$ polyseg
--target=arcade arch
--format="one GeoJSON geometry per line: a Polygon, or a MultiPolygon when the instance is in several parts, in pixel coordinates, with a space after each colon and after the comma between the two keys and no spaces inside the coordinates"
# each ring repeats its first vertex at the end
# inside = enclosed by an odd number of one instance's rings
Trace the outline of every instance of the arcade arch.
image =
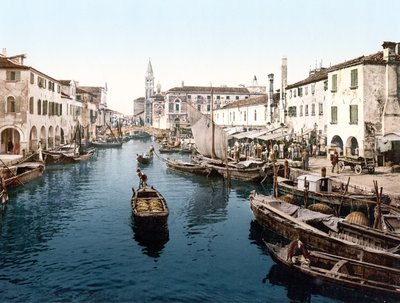
{"type": "Polygon", "coordinates": [[[354,137],[352,136],[347,139],[345,149],[345,155],[359,156],[359,145],[357,139],[354,137]]]}
{"type": "Polygon", "coordinates": [[[330,143],[331,147],[331,148],[335,148],[338,149],[338,153],[341,154],[343,154],[343,141],[340,136],[336,135],[334,136],[333,136],[330,143]]]}

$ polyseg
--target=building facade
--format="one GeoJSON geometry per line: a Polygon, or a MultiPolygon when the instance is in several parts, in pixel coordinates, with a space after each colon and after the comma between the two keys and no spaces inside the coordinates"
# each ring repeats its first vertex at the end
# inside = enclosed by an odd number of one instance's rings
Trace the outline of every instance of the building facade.
{"type": "Polygon", "coordinates": [[[286,86],[286,122],[296,135],[302,136],[315,130],[318,137],[324,139],[329,151],[338,150],[343,156],[382,157],[389,161],[400,162],[400,117],[399,94],[400,89],[399,70],[400,59],[398,43],[390,42],[384,42],[382,51],[367,56],[363,56],[326,68],[311,71],[309,77],[297,83],[286,86]],[[384,144],[390,145],[390,149],[383,148],[384,144]]]}
{"type": "Polygon", "coordinates": [[[40,145],[42,149],[51,149],[62,144],[69,142],[73,139],[77,123],[92,121],[99,109],[90,105],[90,101],[85,95],[84,100],[78,100],[77,87],[78,82],[70,80],[57,80],[34,68],[24,64],[25,55],[8,57],[0,54],[0,132],[1,136],[0,153],[6,152],[24,155],[37,150],[40,145]],[[9,142],[13,143],[13,150],[8,150],[9,142]]]}

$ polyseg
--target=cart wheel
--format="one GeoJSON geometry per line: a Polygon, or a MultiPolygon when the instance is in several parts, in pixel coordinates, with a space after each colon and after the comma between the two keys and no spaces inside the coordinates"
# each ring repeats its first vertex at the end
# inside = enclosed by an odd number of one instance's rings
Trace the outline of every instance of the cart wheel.
{"type": "Polygon", "coordinates": [[[362,169],[361,165],[355,165],[354,170],[357,175],[361,174],[362,170],[362,169]]]}
{"type": "Polygon", "coordinates": [[[338,164],[340,173],[341,171],[342,173],[345,168],[345,164],[344,161],[339,161],[338,164]]]}
{"type": "Polygon", "coordinates": [[[368,173],[370,174],[374,174],[375,168],[373,166],[369,166],[368,169],[368,173]]]}

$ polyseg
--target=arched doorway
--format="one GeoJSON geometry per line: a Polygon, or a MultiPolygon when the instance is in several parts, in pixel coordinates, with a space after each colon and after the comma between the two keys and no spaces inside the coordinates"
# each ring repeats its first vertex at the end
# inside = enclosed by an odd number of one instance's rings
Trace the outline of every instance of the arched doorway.
{"type": "Polygon", "coordinates": [[[64,131],[61,127],[60,132],[60,142],[61,144],[65,144],[65,138],[64,131]]]}
{"type": "Polygon", "coordinates": [[[345,151],[345,155],[359,156],[359,145],[357,139],[354,137],[349,137],[346,142],[345,151]]]}
{"type": "Polygon", "coordinates": [[[47,149],[46,131],[46,130],[44,126],[42,126],[40,132],[40,142],[42,149],[47,149]]]}
{"type": "Polygon", "coordinates": [[[47,137],[48,144],[47,142],[48,149],[54,148],[54,130],[53,126],[50,126],[48,132],[48,139],[47,137]]]}
{"type": "Polygon", "coordinates": [[[339,154],[343,154],[343,142],[340,136],[336,135],[332,138],[330,145],[332,149],[336,149],[339,153],[339,154]]]}
{"type": "Polygon", "coordinates": [[[19,131],[14,128],[10,127],[5,129],[1,132],[1,153],[18,154],[20,153],[20,145],[21,137],[19,131]]]}
{"type": "Polygon", "coordinates": [[[35,152],[38,148],[38,135],[37,128],[34,126],[33,126],[30,132],[29,141],[29,152],[35,152]]]}
{"type": "Polygon", "coordinates": [[[55,131],[55,143],[54,141],[55,147],[60,146],[60,127],[58,126],[56,126],[55,131]]]}

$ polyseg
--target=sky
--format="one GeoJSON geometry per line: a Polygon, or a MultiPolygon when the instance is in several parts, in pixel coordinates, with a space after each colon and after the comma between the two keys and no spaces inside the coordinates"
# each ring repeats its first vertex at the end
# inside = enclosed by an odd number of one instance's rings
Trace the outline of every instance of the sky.
{"type": "Polygon", "coordinates": [[[400,42],[400,24],[398,16],[400,1],[396,0],[377,1],[373,0],[203,0],[63,0],[0,0],[1,13],[0,24],[0,51],[5,48],[8,56],[25,53],[27,57],[24,63],[56,79],[62,80],[73,79],[83,86],[103,86],[107,83],[107,100],[108,108],[130,116],[133,112],[133,100],[144,96],[146,70],[151,59],[156,84],[160,83],[162,91],[182,85],[205,86],[226,86],[251,85],[255,75],[259,85],[268,86],[268,74],[275,74],[274,89],[280,88],[282,57],[288,57],[288,85],[306,78],[310,70],[320,66],[327,67],[364,55],[368,55],[382,50],[383,41],[400,42]]]}

